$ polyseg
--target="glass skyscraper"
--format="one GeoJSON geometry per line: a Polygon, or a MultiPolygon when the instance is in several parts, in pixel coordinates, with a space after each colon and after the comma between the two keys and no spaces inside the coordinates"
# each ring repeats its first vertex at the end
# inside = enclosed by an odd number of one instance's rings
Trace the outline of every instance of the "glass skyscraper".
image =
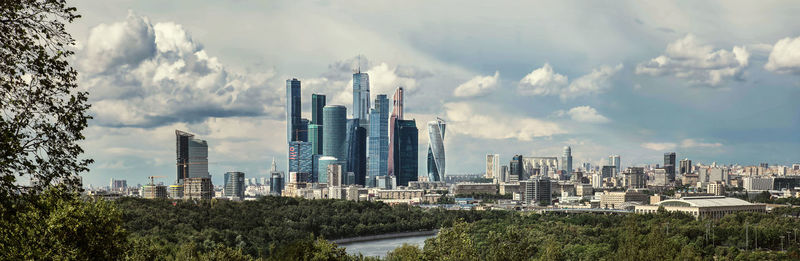
{"type": "Polygon", "coordinates": [[[366,73],[361,73],[360,70],[358,72],[353,74],[353,103],[352,118],[361,120],[360,124],[364,127],[367,127],[368,121],[370,105],[370,96],[369,75],[366,73]]]}
{"type": "Polygon", "coordinates": [[[664,153],[664,163],[663,167],[665,170],[669,181],[671,182],[675,180],[676,164],[676,153],[674,152],[664,153]]]}
{"type": "Polygon", "coordinates": [[[366,152],[367,133],[365,128],[360,126],[360,119],[351,119],[347,121],[347,131],[346,140],[347,152],[345,172],[352,172],[355,177],[354,183],[356,184],[364,186],[366,177],[366,152]]]}
{"type": "Polygon", "coordinates": [[[295,78],[286,80],[286,105],[285,112],[286,110],[287,133],[287,142],[298,140],[297,136],[298,126],[301,122],[301,83],[298,79],[295,78]]]}
{"type": "Polygon", "coordinates": [[[621,163],[620,156],[618,155],[610,155],[609,158],[608,165],[613,166],[615,167],[613,175],[615,178],[621,171],[621,163]]]}
{"type": "Polygon", "coordinates": [[[328,105],[323,108],[323,154],[325,156],[330,156],[342,160],[346,160],[346,129],[347,125],[346,112],[346,107],[339,105],[328,105]]]}
{"type": "Polygon", "coordinates": [[[312,154],[322,154],[323,134],[323,109],[326,104],[326,96],[321,94],[312,94],[311,101],[311,113],[312,115],[310,123],[308,126],[308,141],[312,143],[312,154]]]}
{"type": "Polygon", "coordinates": [[[322,140],[323,132],[323,125],[311,124],[308,127],[308,140],[312,145],[312,154],[322,154],[322,146],[323,142],[322,140]]]}
{"type": "Polygon", "coordinates": [[[396,130],[394,140],[395,149],[394,160],[394,167],[397,186],[408,186],[409,181],[418,181],[418,131],[415,120],[397,120],[395,126],[396,130]]]}
{"type": "Polygon", "coordinates": [[[376,187],[375,178],[379,176],[386,176],[387,174],[389,144],[388,129],[388,123],[389,103],[386,95],[377,95],[374,103],[374,107],[370,111],[370,116],[368,141],[368,171],[367,186],[372,187],[376,187]]]}
{"type": "Polygon", "coordinates": [[[176,130],[176,134],[177,182],[178,184],[182,184],[184,178],[210,178],[208,171],[208,146],[206,141],[195,138],[194,134],[176,130]]]}
{"type": "Polygon", "coordinates": [[[310,142],[297,141],[289,142],[289,149],[288,153],[289,157],[289,172],[312,173],[312,147],[310,142]]]}
{"type": "Polygon", "coordinates": [[[572,173],[572,162],[571,147],[565,145],[564,149],[561,162],[562,166],[562,170],[566,171],[566,174],[569,175],[572,173]]]}
{"type": "Polygon", "coordinates": [[[318,164],[316,172],[318,173],[318,177],[314,177],[316,178],[315,182],[327,184],[329,182],[328,171],[328,165],[334,164],[338,164],[343,166],[346,165],[346,162],[330,156],[323,156],[318,159],[318,164]]]}
{"type": "Polygon", "coordinates": [[[397,147],[395,143],[396,139],[396,127],[397,121],[403,119],[403,87],[398,87],[395,92],[393,96],[393,101],[392,112],[389,119],[389,150],[388,157],[387,172],[388,176],[394,176],[395,172],[394,168],[396,164],[394,162],[396,158],[395,153],[396,155],[395,148],[397,147]]]}
{"type": "Polygon", "coordinates": [[[228,198],[234,197],[240,199],[240,200],[244,199],[244,193],[245,189],[244,182],[245,176],[243,172],[226,172],[224,175],[224,196],[228,198]]]}
{"type": "Polygon", "coordinates": [[[445,173],[445,150],[443,142],[445,134],[446,123],[438,117],[436,121],[428,122],[428,138],[429,136],[427,159],[427,171],[429,181],[444,181],[445,173]]]}

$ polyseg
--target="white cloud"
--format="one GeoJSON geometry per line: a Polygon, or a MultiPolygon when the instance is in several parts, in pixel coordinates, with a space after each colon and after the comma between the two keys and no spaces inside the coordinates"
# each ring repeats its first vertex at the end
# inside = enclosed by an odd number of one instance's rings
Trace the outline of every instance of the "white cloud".
{"type": "Polygon", "coordinates": [[[497,86],[499,75],[499,71],[496,71],[494,75],[484,76],[476,76],[470,80],[460,85],[454,90],[453,95],[457,97],[472,97],[481,96],[486,94],[495,89],[497,86]]]}
{"type": "Polygon", "coordinates": [[[537,137],[549,137],[554,135],[567,133],[558,124],[533,118],[517,116],[505,116],[504,114],[496,115],[481,114],[482,110],[473,110],[474,105],[465,102],[445,103],[444,105],[446,118],[448,122],[448,132],[457,133],[473,137],[485,139],[515,139],[523,141],[530,141],[537,137]]]}
{"type": "Polygon", "coordinates": [[[718,143],[708,143],[699,141],[692,139],[685,139],[681,141],[680,147],[685,148],[716,148],[724,146],[722,145],[724,144],[718,143]]]}
{"type": "Polygon", "coordinates": [[[582,76],[572,81],[567,89],[563,91],[560,95],[562,99],[571,98],[584,95],[590,95],[602,93],[610,87],[609,79],[624,67],[620,64],[614,67],[605,65],[595,69],[590,73],[582,76]]]}
{"type": "Polygon", "coordinates": [[[554,72],[552,67],[547,62],[544,66],[533,71],[527,75],[519,82],[518,88],[519,94],[534,96],[559,95],[562,100],[585,95],[592,95],[601,93],[607,90],[610,86],[609,79],[624,67],[622,64],[613,67],[605,65],[594,69],[589,73],[578,78],[569,83],[568,77],[554,72]]]}
{"type": "Polygon", "coordinates": [[[765,69],[779,73],[789,73],[800,74],[800,37],[794,38],[787,37],[778,41],[774,46],[771,51],[767,62],[764,67],[765,69]]]}
{"type": "Polygon", "coordinates": [[[711,45],[704,45],[696,39],[695,35],[689,34],[684,37],[668,44],[664,54],[650,60],[637,65],[636,73],[655,76],[661,76],[665,75],[688,79],[691,83],[715,86],[721,84],[726,78],[742,78],[743,69],[748,66],[750,54],[744,46],[734,46],[731,51],[720,49],[715,51],[711,45]]]}
{"type": "Polygon", "coordinates": [[[566,76],[556,73],[554,71],[549,63],[545,63],[542,67],[534,70],[519,81],[518,89],[521,94],[534,96],[539,95],[551,95],[558,94],[562,91],[563,87],[567,85],[568,79],[566,76]]]}
{"type": "Polygon", "coordinates": [[[134,126],[153,127],[178,122],[197,122],[209,117],[222,117],[268,115],[278,118],[282,113],[281,96],[274,95],[276,87],[267,83],[273,73],[246,75],[230,71],[214,57],[208,55],[179,24],[168,22],[152,25],[147,18],[130,13],[125,21],[107,25],[101,24],[93,28],[89,35],[82,62],[81,85],[91,93],[92,113],[96,119],[92,123],[107,126],[134,126]]]}
{"type": "Polygon", "coordinates": [[[666,143],[643,143],[642,142],[641,147],[652,150],[661,151],[672,150],[674,149],[678,146],[674,143],[664,142],[666,143]]]}
{"type": "Polygon", "coordinates": [[[565,113],[570,116],[571,119],[579,122],[596,123],[605,123],[610,121],[608,118],[598,113],[597,110],[589,106],[578,106],[571,109],[565,113]]]}

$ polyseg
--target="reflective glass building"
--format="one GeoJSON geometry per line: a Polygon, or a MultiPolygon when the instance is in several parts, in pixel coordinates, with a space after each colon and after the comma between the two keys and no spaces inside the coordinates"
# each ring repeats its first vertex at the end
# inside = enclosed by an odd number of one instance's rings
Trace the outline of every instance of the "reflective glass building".
{"type": "Polygon", "coordinates": [[[368,169],[367,186],[372,187],[376,187],[375,180],[377,176],[386,176],[388,169],[389,134],[388,125],[389,103],[387,95],[377,95],[374,103],[374,107],[370,111],[369,135],[368,136],[368,169]]]}
{"type": "Polygon", "coordinates": [[[354,175],[354,183],[346,182],[346,185],[355,184],[364,186],[366,178],[367,144],[367,132],[365,128],[360,126],[360,119],[351,119],[347,121],[347,135],[345,143],[347,147],[346,168],[345,172],[352,172],[354,175]]]}
{"type": "Polygon", "coordinates": [[[312,147],[310,142],[294,141],[289,143],[288,153],[289,157],[289,172],[312,173],[312,147]]]}
{"type": "Polygon", "coordinates": [[[353,119],[361,119],[360,124],[362,124],[362,127],[367,127],[369,114],[370,104],[370,95],[369,76],[367,73],[363,73],[359,72],[353,74],[353,109],[351,114],[353,119]]]}
{"type": "Polygon", "coordinates": [[[415,120],[397,120],[395,127],[394,146],[395,144],[394,163],[394,174],[396,178],[396,186],[408,186],[409,181],[418,181],[418,131],[415,120]]]}
{"type": "Polygon", "coordinates": [[[286,105],[285,112],[286,110],[287,133],[287,141],[294,141],[298,140],[296,135],[301,119],[301,83],[298,79],[295,78],[286,80],[286,105]]]}
{"type": "Polygon", "coordinates": [[[244,184],[245,174],[242,172],[226,172],[224,175],[224,196],[228,198],[234,197],[240,199],[240,200],[244,199],[244,194],[245,188],[244,184]]]}
{"type": "Polygon", "coordinates": [[[328,105],[323,108],[323,150],[322,154],[325,156],[329,156],[344,160],[347,154],[346,147],[346,129],[347,131],[346,107],[339,105],[328,105]]]}
{"type": "Polygon", "coordinates": [[[446,123],[441,119],[437,118],[437,120],[435,121],[428,122],[427,126],[428,130],[428,139],[429,137],[427,156],[427,170],[428,180],[432,182],[437,181],[444,181],[445,171],[445,150],[443,142],[444,139],[446,123]]]}
{"type": "Polygon", "coordinates": [[[184,178],[208,178],[211,176],[208,172],[208,146],[206,141],[195,138],[194,134],[176,130],[176,144],[177,172],[176,179],[178,184],[182,184],[184,178]]]}

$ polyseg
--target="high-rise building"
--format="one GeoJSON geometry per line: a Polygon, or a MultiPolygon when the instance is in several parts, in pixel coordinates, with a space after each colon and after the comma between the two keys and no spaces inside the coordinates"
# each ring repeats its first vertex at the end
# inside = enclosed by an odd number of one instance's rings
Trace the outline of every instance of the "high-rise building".
{"type": "Polygon", "coordinates": [[[213,185],[210,177],[193,177],[185,179],[184,190],[184,198],[189,199],[195,199],[206,200],[211,199],[214,195],[213,185]]]}
{"type": "Polygon", "coordinates": [[[396,144],[395,146],[396,126],[398,120],[403,120],[403,87],[398,87],[395,92],[393,96],[393,102],[392,111],[391,115],[389,119],[389,148],[388,157],[387,172],[388,176],[394,176],[394,168],[395,164],[394,161],[396,157],[395,152],[396,144]]]}
{"type": "Polygon", "coordinates": [[[675,181],[676,159],[676,153],[674,152],[664,153],[664,163],[663,167],[666,171],[668,180],[671,182],[675,181]]]}
{"type": "Polygon", "coordinates": [[[326,96],[321,94],[312,94],[311,100],[312,104],[311,108],[312,118],[310,123],[308,126],[308,141],[312,143],[312,154],[322,154],[323,146],[323,121],[324,117],[323,110],[326,104],[326,96]]]}
{"type": "Polygon", "coordinates": [[[439,181],[444,181],[446,161],[445,154],[445,150],[443,142],[445,134],[446,124],[443,120],[437,117],[437,120],[428,122],[428,134],[429,140],[428,144],[427,163],[428,181],[432,182],[439,181]]]}
{"type": "Polygon", "coordinates": [[[492,179],[496,180],[500,182],[505,182],[501,176],[500,169],[500,158],[499,154],[486,154],[486,168],[484,177],[488,179],[492,179]]]}
{"type": "Polygon", "coordinates": [[[368,126],[370,103],[369,75],[366,73],[361,73],[360,70],[358,72],[353,74],[353,102],[352,119],[361,119],[360,123],[362,127],[368,127],[368,126]]]}
{"type": "Polygon", "coordinates": [[[601,171],[602,178],[608,178],[615,177],[616,173],[617,173],[616,168],[616,166],[613,166],[603,165],[601,171]]]}
{"type": "Polygon", "coordinates": [[[327,185],[330,187],[338,187],[343,185],[345,180],[342,175],[343,175],[343,166],[340,164],[328,164],[326,173],[327,179],[327,185]]]}
{"type": "Polygon", "coordinates": [[[311,124],[308,127],[308,142],[311,143],[312,151],[312,155],[318,155],[322,154],[323,146],[323,139],[322,141],[323,133],[323,125],[311,124]]]}
{"type": "Polygon", "coordinates": [[[328,105],[323,108],[323,127],[324,125],[323,134],[323,155],[333,157],[342,160],[346,160],[347,149],[346,144],[346,128],[347,130],[346,107],[339,105],[328,105]]]}
{"type": "Polygon", "coordinates": [[[304,118],[301,118],[299,122],[300,123],[296,125],[295,139],[296,137],[295,141],[301,141],[305,142],[308,141],[309,132],[309,128],[310,124],[309,120],[304,118]]]}
{"type": "Polygon", "coordinates": [[[127,187],[127,181],[125,180],[119,180],[111,178],[110,187],[111,191],[122,191],[126,189],[127,187]]]}
{"type": "MultiPolygon", "coordinates": [[[[365,128],[360,125],[360,119],[351,119],[347,121],[347,130],[346,141],[345,143],[347,147],[346,168],[346,172],[353,172],[355,179],[355,184],[365,186],[367,167],[366,163],[367,161],[367,141],[367,133],[365,128]]],[[[347,185],[351,185],[348,181],[347,185]]]]}
{"type": "Polygon", "coordinates": [[[203,177],[210,177],[208,170],[208,146],[205,140],[196,139],[193,134],[177,130],[176,132],[177,179],[178,184],[182,184],[184,178],[203,177]]]}
{"type": "Polygon", "coordinates": [[[293,141],[297,141],[298,126],[301,122],[301,83],[298,79],[295,78],[286,80],[286,106],[287,138],[287,142],[293,141]]]}
{"type": "Polygon", "coordinates": [[[609,158],[608,165],[613,166],[615,167],[613,175],[615,177],[618,175],[621,170],[621,163],[620,156],[618,155],[610,155],[609,158]]]}
{"type": "Polygon", "coordinates": [[[297,141],[293,141],[289,143],[288,150],[288,154],[289,164],[288,168],[290,173],[291,172],[312,173],[312,144],[309,142],[297,141]]]}
{"type": "Polygon", "coordinates": [[[623,185],[628,188],[631,189],[646,188],[646,180],[645,175],[644,168],[640,167],[628,167],[623,174],[624,176],[623,185]]]}
{"type": "MultiPolygon", "coordinates": [[[[500,166],[500,170],[498,180],[502,183],[506,183],[511,182],[509,179],[509,167],[505,165],[501,165],[503,166],[500,166]]],[[[497,160],[499,161],[499,154],[497,160]]]]}
{"type": "Polygon", "coordinates": [[[524,169],[523,156],[521,155],[515,155],[510,162],[509,167],[509,179],[525,180],[524,169]]]}
{"type": "Polygon", "coordinates": [[[277,166],[274,157],[270,169],[270,194],[276,196],[281,196],[284,186],[284,176],[283,172],[277,170],[277,166]]]}
{"type": "Polygon", "coordinates": [[[388,123],[389,103],[386,95],[381,94],[376,96],[374,107],[370,111],[370,124],[368,139],[369,139],[368,146],[368,171],[367,186],[372,187],[376,186],[375,179],[379,176],[383,176],[387,175],[388,168],[389,148],[388,123]]]}
{"type": "Polygon", "coordinates": [[[245,185],[244,187],[245,174],[242,172],[226,172],[224,175],[224,196],[227,198],[237,198],[243,201],[244,197],[245,185]]]}
{"type": "Polygon", "coordinates": [[[572,162],[571,147],[565,145],[562,157],[562,161],[561,166],[562,164],[562,170],[566,171],[568,175],[572,173],[572,162]]]}
{"type": "Polygon", "coordinates": [[[311,124],[322,125],[324,118],[323,109],[326,105],[326,95],[320,94],[312,94],[311,101],[311,116],[312,114],[311,124]]]}
{"type": "Polygon", "coordinates": [[[520,181],[520,186],[524,193],[524,200],[526,204],[549,205],[552,199],[551,190],[551,184],[550,180],[547,176],[541,175],[539,176],[533,177],[529,180],[524,181],[520,181]]]}
{"type": "Polygon", "coordinates": [[[680,174],[687,174],[692,173],[692,161],[687,158],[685,158],[679,162],[680,168],[680,174]]]}
{"type": "Polygon", "coordinates": [[[408,186],[409,181],[418,181],[418,131],[415,120],[398,120],[395,127],[394,146],[395,144],[394,167],[397,186],[408,186]]]}
{"type": "Polygon", "coordinates": [[[317,172],[319,176],[316,178],[316,182],[320,183],[325,184],[329,183],[328,166],[334,164],[342,166],[346,166],[346,161],[340,160],[334,157],[330,156],[323,156],[318,159],[318,168],[317,172]]]}

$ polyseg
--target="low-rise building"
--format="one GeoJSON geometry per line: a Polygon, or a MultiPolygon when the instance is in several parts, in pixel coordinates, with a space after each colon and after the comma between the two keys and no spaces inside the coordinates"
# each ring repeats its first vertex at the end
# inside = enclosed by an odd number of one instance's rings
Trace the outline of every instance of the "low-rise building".
{"type": "Polygon", "coordinates": [[[494,183],[479,183],[465,182],[463,183],[458,183],[454,185],[454,194],[458,195],[481,194],[498,194],[498,185],[494,183]]]}
{"type": "Polygon", "coordinates": [[[631,203],[640,204],[646,203],[650,196],[637,191],[604,191],[600,196],[600,208],[623,209],[631,203]]]}
{"type": "Polygon", "coordinates": [[[766,212],[766,205],[762,204],[755,204],[736,198],[730,198],[722,196],[706,196],[702,197],[686,197],[678,199],[670,199],[661,201],[652,205],[635,206],[635,213],[643,214],[652,213],[656,213],[661,206],[667,211],[688,213],[698,219],[707,219],[705,218],[718,219],[726,215],[739,212],[758,212],[762,213],[766,212]]]}

